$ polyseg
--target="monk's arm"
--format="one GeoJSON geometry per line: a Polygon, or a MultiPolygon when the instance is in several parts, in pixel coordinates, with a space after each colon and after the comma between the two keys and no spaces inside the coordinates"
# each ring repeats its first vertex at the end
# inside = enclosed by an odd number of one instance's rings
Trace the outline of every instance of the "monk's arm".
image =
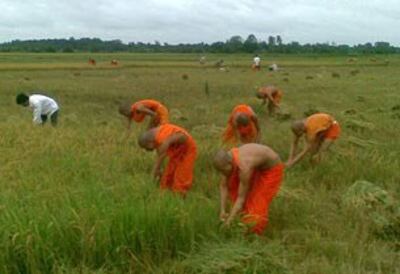
{"type": "Polygon", "coordinates": [[[229,226],[232,221],[236,216],[243,208],[248,192],[250,183],[251,173],[252,175],[252,170],[248,169],[243,169],[242,171],[241,169],[239,176],[240,180],[238,192],[238,196],[225,223],[226,226],[229,226]]]}
{"type": "Polygon", "coordinates": [[[268,93],[265,95],[269,98],[268,99],[274,106],[279,107],[279,106],[275,101],[271,94],[269,93],[268,93]]]}
{"type": "Polygon", "coordinates": [[[178,132],[179,133],[175,133],[168,137],[161,145],[158,150],[158,153],[161,154],[166,154],[166,152],[171,145],[177,145],[182,144],[186,142],[187,138],[188,137],[183,134],[178,132]]]}
{"type": "Polygon", "coordinates": [[[148,108],[142,105],[139,105],[137,108],[137,110],[148,115],[152,116],[152,117],[156,116],[156,112],[155,112],[148,108]]]}
{"type": "Polygon", "coordinates": [[[264,97],[262,100],[262,105],[265,105],[267,101],[268,100],[264,97]]]}
{"type": "Polygon", "coordinates": [[[291,146],[288,162],[292,161],[292,160],[294,157],[297,150],[298,144],[300,137],[298,135],[294,135],[294,139],[291,145],[291,146]]]}
{"type": "Polygon", "coordinates": [[[161,177],[161,166],[163,162],[166,157],[166,152],[162,153],[161,154],[158,150],[157,157],[157,158],[154,165],[152,173],[155,178],[157,178],[161,177]]]}
{"type": "Polygon", "coordinates": [[[252,121],[253,121],[256,128],[257,132],[256,142],[259,142],[261,137],[261,133],[259,124],[257,116],[253,115],[255,116],[251,116],[252,121]]]}
{"type": "Polygon", "coordinates": [[[227,207],[228,191],[227,179],[225,176],[221,179],[220,186],[220,217],[221,221],[225,221],[226,217],[227,217],[226,208],[227,207]]]}
{"type": "Polygon", "coordinates": [[[291,167],[292,166],[302,159],[312,148],[313,147],[312,144],[307,143],[304,148],[302,152],[297,155],[294,159],[288,161],[286,165],[287,167],[291,167]]]}

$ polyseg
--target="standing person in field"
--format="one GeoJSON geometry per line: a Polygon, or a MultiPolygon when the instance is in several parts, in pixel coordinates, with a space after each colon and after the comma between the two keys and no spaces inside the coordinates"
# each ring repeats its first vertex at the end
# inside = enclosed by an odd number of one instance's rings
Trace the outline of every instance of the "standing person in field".
{"type": "Polygon", "coordinates": [[[256,54],[253,59],[253,64],[252,66],[253,70],[258,71],[262,70],[261,69],[261,57],[260,59],[259,55],[256,54]]]}
{"type": "Polygon", "coordinates": [[[232,222],[239,213],[242,217],[242,221],[250,226],[250,231],[258,234],[262,234],[268,222],[268,217],[269,205],[278,192],[283,178],[284,166],[280,159],[279,155],[267,146],[256,144],[246,144],[238,148],[234,148],[229,151],[221,150],[214,156],[214,167],[224,175],[220,184],[220,219],[224,222],[224,226],[229,227],[232,222]],[[232,206],[230,212],[227,212],[227,202],[229,196],[232,206]]]}
{"type": "Polygon", "coordinates": [[[340,135],[341,129],[339,124],[331,115],[323,113],[316,113],[305,119],[293,122],[291,128],[294,135],[294,139],[291,146],[290,155],[286,164],[288,168],[299,162],[309,151],[311,155],[310,160],[317,163],[321,161],[321,153],[327,150],[330,146],[340,135]],[[303,135],[305,136],[306,144],[302,152],[301,152],[296,155],[299,140],[303,135]]]}
{"type": "Polygon", "coordinates": [[[33,123],[38,124],[44,125],[47,121],[49,119],[53,127],[57,126],[58,121],[59,107],[55,100],[49,97],[43,95],[37,94],[28,95],[24,93],[21,93],[16,96],[16,104],[26,107],[30,106],[33,110],[33,123]]]}
{"type": "Polygon", "coordinates": [[[277,108],[281,108],[280,107],[279,105],[282,98],[283,94],[282,90],[279,89],[272,85],[268,86],[260,87],[256,93],[257,98],[262,99],[263,103],[261,104],[265,105],[268,100],[268,109],[269,115],[273,115],[276,111],[277,108]]]}
{"type": "Polygon", "coordinates": [[[244,144],[249,143],[259,142],[260,138],[260,129],[257,116],[256,115],[250,106],[243,104],[236,106],[231,113],[228,122],[227,126],[223,135],[223,139],[224,143],[236,144],[240,142],[244,144]]]}
{"type": "Polygon", "coordinates": [[[157,179],[161,179],[160,184],[161,189],[169,189],[184,196],[191,187],[192,186],[194,165],[197,153],[196,143],[189,133],[182,128],[172,124],[163,124],[155,128],[153,128],[142,134],[139,138],[138,142],[141,147],[149,151],[156,149],[158,154],[153,170],[153,176],[157,179]],[[169,159],[168,164],[162,173],[162,165],[167,156],[169,159]]]}
{"type": "Polygon", "coordinates": [[[131,127],[132,120],[139,123],[143,122],[146,116],[150,116],[150,121],[148,126],[148,130],[149,129],[169,122],[168,113],[168,109],[158,101],[148,99],[146,100],[142,100],[135,103],[131,105],[127,104],[121,104],[119,108],[119,113],[124,116],[128,118],[128,131],[131,127]]]}

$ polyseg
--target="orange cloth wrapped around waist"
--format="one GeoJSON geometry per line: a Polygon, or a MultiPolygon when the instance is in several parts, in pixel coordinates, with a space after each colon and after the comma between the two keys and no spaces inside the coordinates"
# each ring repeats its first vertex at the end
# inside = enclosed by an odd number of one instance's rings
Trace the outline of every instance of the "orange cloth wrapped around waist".
{"type": "Polygon", "coordinates": [[[131,117],[134,121],[138,122],[142,122],[145,118],[146,114],[142,112],[137,109],[139,105],[142,105],[156,113],[156,117],[155,118],[157,122],[158,125],[168,123],[169,120],[168,115],[168,111],[166,107],[159,102],[154,100],[143,100],[139,101],[132,105],[131,110],[131,117]]]}
{"type": "Polygon", "coordinates": [[[310,142],[316,138],[317,134],[330,128],[334,121],[333,117],[327,114],[323,113],[319,113],[311,115],[307,118],[305,124],[307,138],[310,142]]]}
{"type": "Polygon", "coordinates": [[[338,122],[336,121],[333,122],[333,123],[324,134],[324,138],[327,139],[335,140],[340,136],[341,132],[341,128],[338,122]]]}
{"type": "Polygon", "coordinates": [[[236,137],[235,131],[234,120],[237,114],[241,113],[247,115],[250,121],[249,125],[245,126],[238,126],[237,129],[241,139],[246,142],[253,142],[258,134],[256,126],[251,118],[255,115],[253,110],[249,106],[245,105],[237,105],[233,110],[229,118],[228,123],[223,135],[223,141],[226,143],[235,143],[239,141],[236,137]]]}
{"type": "Polygon", "coordinates": [[[282,98],[283,94],[284,93],[280,90],[276,90],[276,91],[272,93],[272,97],[273,97],[275,103],[279,104],[282,98]]]}
{"type": "MultiPolygon", "coordinates": [[[[251,175],[250,186],[242,211],[243,214],[242,221],[243,222],[252,226],[251,231],[260,235],[264,230],[268,222],[269,206],[271,202],[278,192],[283,178],[284,165],[280,163],[269,169],[260,171],[256,171],[251,175]]],[[[233,158],[233,170],[228,183],[228,187],[230,198],[233,203],[237,200],[240,181],[239,174],[239,150],[235,148],[231,150],[233,158]]]]}
{"type": "Polygon", "coordinates": [[[194,165],[197,154],[197,148],[194,139],[183,129],[177,126],[170,124],[164,124],[160,126],[155,138],[157,149],[167,138],[176,133],[183,133],[187,138],[184,144],[177,145],[173,145],[168,148],[167,153],[169,160],[161,178],[160,187],[163,189],[170,189],[174,192],[184,194],[192,187],[194,165]]]}

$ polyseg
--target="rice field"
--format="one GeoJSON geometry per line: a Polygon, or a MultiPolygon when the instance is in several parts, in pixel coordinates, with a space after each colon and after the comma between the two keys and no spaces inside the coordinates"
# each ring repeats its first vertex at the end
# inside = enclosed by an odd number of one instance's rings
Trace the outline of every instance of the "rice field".
{"type": "Polygon", "coordinates": [[[261,72],[250,71],[252,55],[207,55],[207,65],[199,65],[199,54],[22,54],[2,53],[0,60],[0,273],[308,273],[400,273],[400,172],[400,134],[400,57],[396,55],[382,56],[360,56],[350,64],[347,56],[319,56],[261,55],[264,67],[261,72]],[[287,159],[291,140],[290,122],[315,111],[331,113],[343,127],[342,134],[320,166],[312,167],[306,160],[286,171],[282,189],[270,208],[270,222],[263,236],[245,236],[239,222],[229,230],[221,229],[218,217],[219,210],[218,175],[211,165],[210,159],[221,145],[221,135],[231,109],[240,102],[251,105],[260,119],[263,142],[279,153],[282,159],[287,159]],[[196,140],[199,153],[196,164],[194,185],[185,201],[172,194],[161,192],[150,174],[155,155],[139,149],[136,139],[148,124],[134,124],[130,137],[126,136],[125,121],[117,112],[119,102],[153,98],[162,102],[169,108],[172,122],[186,128],[196,140]],[[31,110],[15,105],[15,95],[19,92],[40,92],[55,98],[61,106],[58,128],[32,126],[31,110]],[[280,117],[268,117],[266,109],[255,96],[255,87],[272,83],[284,91],[280,117]],[[346,203],[350,188],[358,180],[368,181],[386,193],[384,199],[367,196],[368,203],[346,203]],[[227,68],[222,72],[212,65],[222,57],[227,68]],[[279,72],[269,72],[266,65],[275,62],[282,68],[279,72]],[[96,59],[96,67],[87,63],[88,57],[96,59]],[[118,67],[109,63],[114,59],[119,61],[118,67]]]}

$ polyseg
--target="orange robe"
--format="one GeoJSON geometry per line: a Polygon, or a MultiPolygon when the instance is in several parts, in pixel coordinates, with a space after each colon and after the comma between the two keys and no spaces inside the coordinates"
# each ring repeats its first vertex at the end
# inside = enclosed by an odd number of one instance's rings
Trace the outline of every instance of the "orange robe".
{"type": "Polygon", "coordinates": [[[194,165],[197,154],[197,148],[194,139],[183,129],[177,126],[170,124],[164,124],[159,127],[155,137],[156,147],[157,149],[167,138],[176,133],[182,133],[188,138],[184,144],[170,146],[167,151],[167,155],[169,160],[161,178],[160,188],[165,189],[170,189],[174,192],[185,194],[190,189],[192,185],[194,165]]]}
{"type": "Polygon", "coordinates": [[[316,138],[319,133],[324,132],[323,138],[328,139],[336,140],[340,135],[341,129],[339,123],[335,121],[333,117],[328,114],[322,113],[318,113],[312,115],[307,118],[305,124],[307,139],[308,141],[312,141],[316,138]]]}
{"type": "Polygon", "coordinates": [[[168,115],[168,111],[166,107],[159,102],[154,100],[142,100],[135,103],[131,106],[131,119],[137,122],[142,122],[144,119],[146,115],[145,113],[141,112],[137,109],[139,105],[142,105],[156,113],[156,115],[154,118],[155,123],[154,126],[157,126],[163,124],[168,123],[169,120],[168,115]]]}
{"type": "MultiPolygon", "coordinates": [[[[243,215],[242,222],[252,225],[251,231],[257,234],[262,234],[268,222],[269,205],[278,192],[283,178],[284,165],[280,163],[269,169],[261,171],[254,171],[251,177],[250,186],[242,211],[243,215]]],[[[233,170],[228,182],[228,188],[231,201],[234,203],[238,196],[238,191],[240,182],[239,175],[239,152],[238,148],[234,148],[231,150],[233,158],[233,170]]]]}
{"type": "Polygon", "coordinates": [[[255,142],[256,138],[258,134],[257,127],[251,117],[255,117],[255,114],[251,107],[243,104],[235,107],[230,115],[227,126],[224,132],[223,137],[223,141],[226,143],[236,143],[240,141],[244,143],[248,143],[255,142]],[[238,126],[237,129],[241,140],[237,140],[235,132],[234,120],[237,114],[242,113],[248,116],[251,122],[246,126],[238,126]]]}
{"type": "Polygon", "coordinates": [[[283,96],[283,92],[281,90],[274,87],[268,86],[264,87],[259,88],[259,91],[262,95],[263,93],[264,98],[267,98],[266,93],[271,93],[271,97],[273,98],[275,103],[278,104],[279,104],[283,96]]]}

